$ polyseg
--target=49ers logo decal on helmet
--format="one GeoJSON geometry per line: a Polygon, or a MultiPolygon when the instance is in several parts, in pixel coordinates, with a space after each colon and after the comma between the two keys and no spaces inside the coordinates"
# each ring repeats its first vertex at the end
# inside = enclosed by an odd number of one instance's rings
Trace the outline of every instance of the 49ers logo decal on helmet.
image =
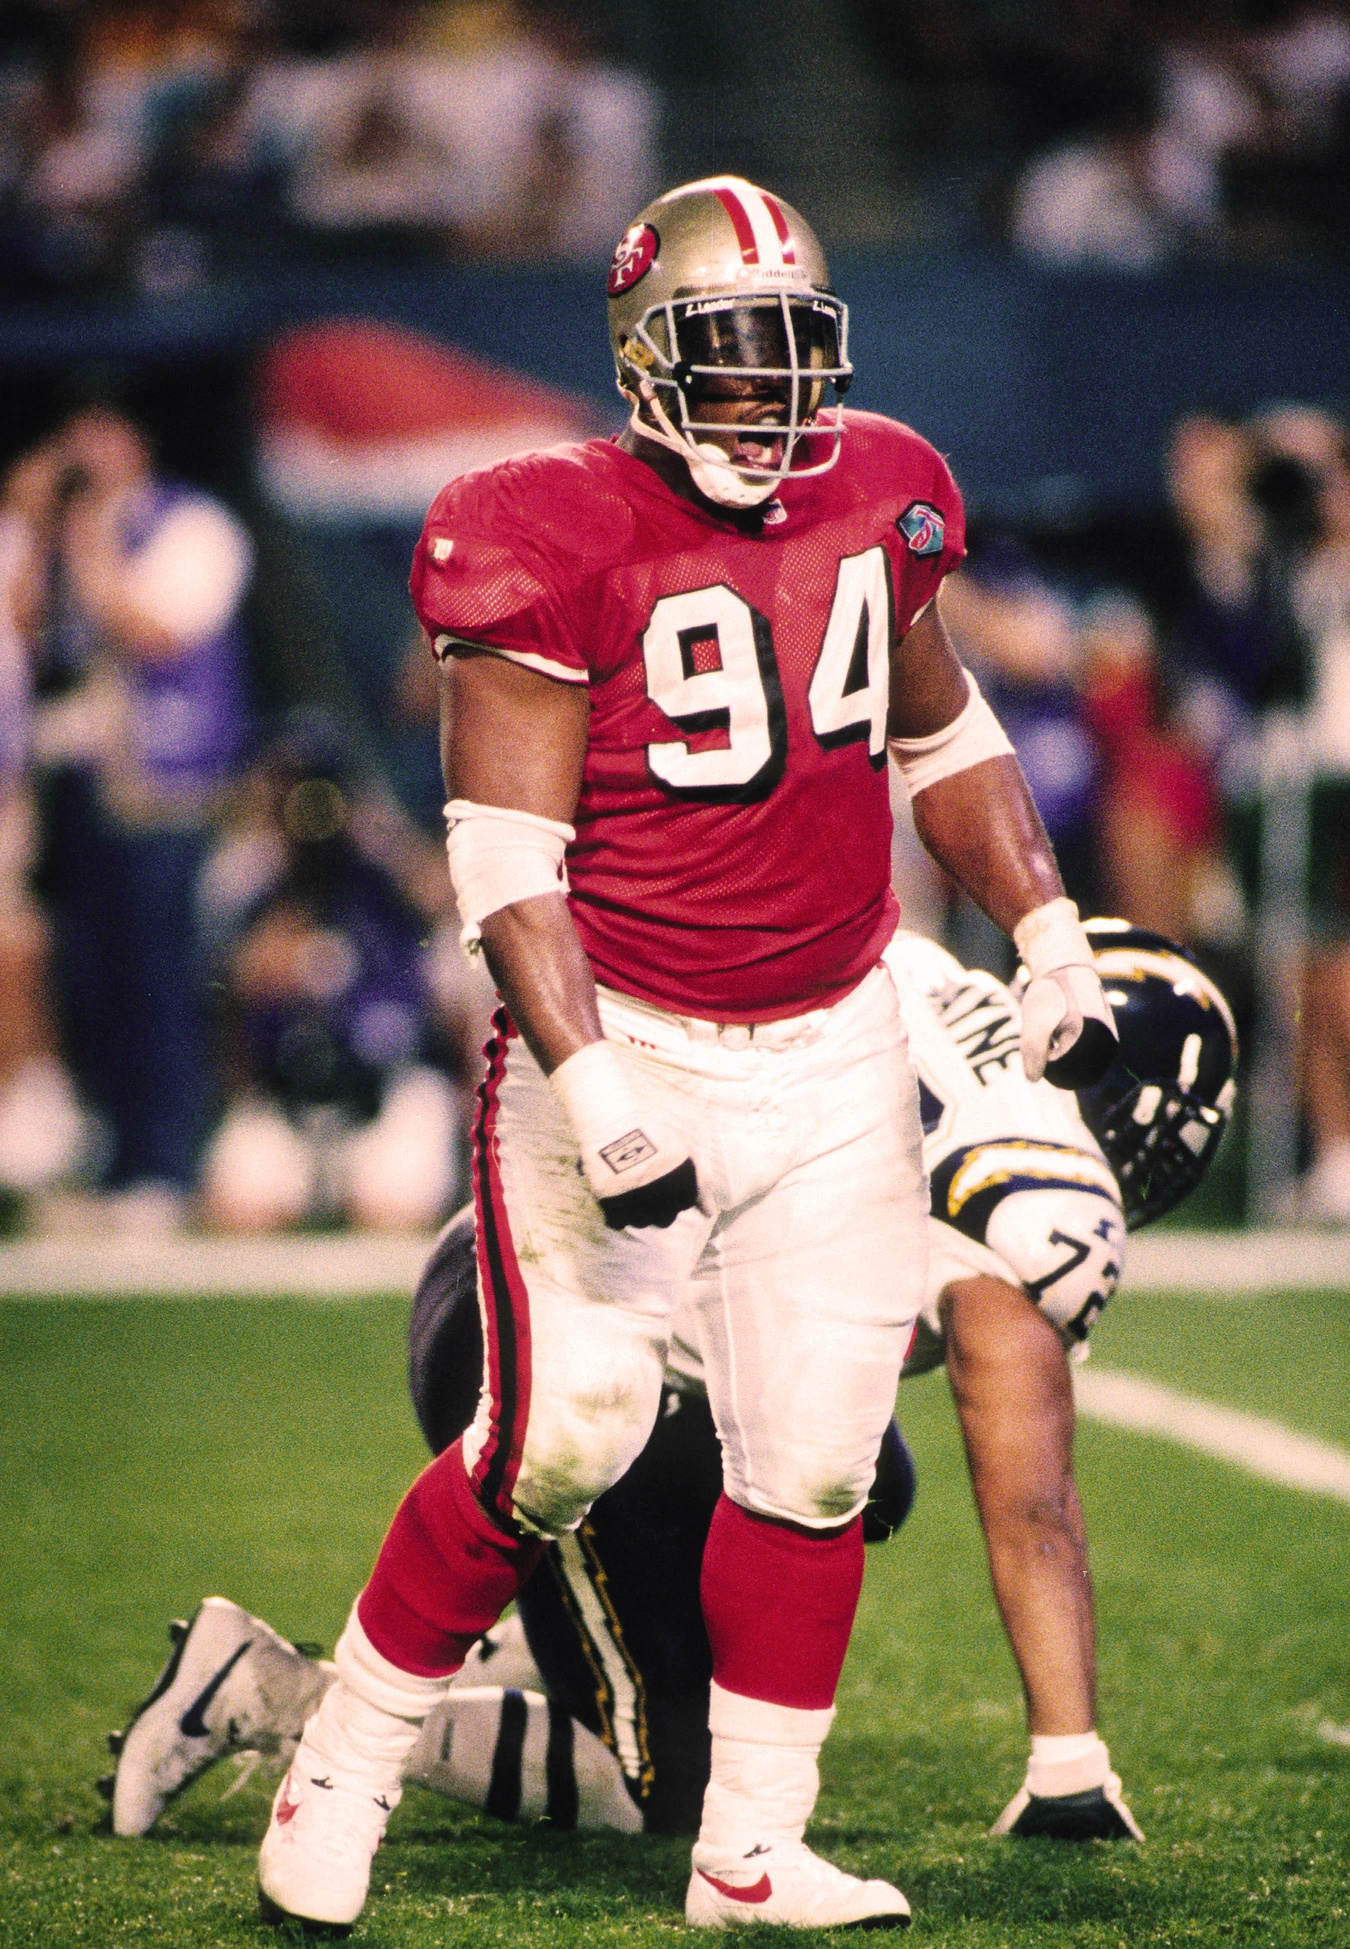
{"type": "Polygon", "coordinates": [[[650,268],[660,248],[659,234],[650,223],[634,223],[625,234],[616,248],[607,277],[607,295],[612,298],[620,296],[635,286],[650,268]]]}
{"type": "Polygon", "coordinates": [[[897,519],[896,526],[905,539],[909,550],[919,556],[926,557],[939,554],[943,548],[945,536],[945,524],[941,513],[929,503],[915,500],[897,519]]]}

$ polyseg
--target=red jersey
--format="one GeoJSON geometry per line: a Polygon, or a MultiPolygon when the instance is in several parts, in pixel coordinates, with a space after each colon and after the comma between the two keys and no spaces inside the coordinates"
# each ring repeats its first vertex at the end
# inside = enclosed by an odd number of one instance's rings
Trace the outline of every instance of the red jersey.
{"type": "Polygon", "coordinates": [[[748,1021],[786,1017],[839,999],[875,965],[899,917],[890,882],[891,821],[885,737],[890,641],[908,627],[964,552],[962,503],[943,459],[914,431],[881,416],[849,411],[838,464],[824,476],[784,482],[757,529],[680,498],[646,463],[599,439],[520,457],[452,481],[431,506],[410,580],[416,611],[439,656],[484,646],[560,681],[590,686],[589,742],[567,865],[572,916],[599,981],[671,1010],[712,1019],[748,1021]]]}

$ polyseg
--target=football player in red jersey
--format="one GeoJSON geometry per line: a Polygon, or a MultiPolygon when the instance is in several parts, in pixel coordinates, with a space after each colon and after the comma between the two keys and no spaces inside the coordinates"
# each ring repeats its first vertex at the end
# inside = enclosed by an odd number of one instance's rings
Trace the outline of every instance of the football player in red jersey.
{"type": "Polygon", "coordinates": [[[468,947],[482,949],[502,998],[475,1127],[475,1209],[487,1376],[475,1423],[419,1477],[398,1511],[334,1656],[338,1675],[298,1747],[259,1858],[264,1912],[341,1925],[356,1918],[416,1728],[539,1557],[638,1456],[656,1415],[675,1299],[698,1273],[698,1336],[725,1472],[703,1562],[702,1601],[713,1660],[711,1768],[685,1914],[695,1925],[903,1923],[909,1908],[898,1889],[841,1874],[802,1842],[862,1575],[861,1515],[923,1288],[927,1201],[914,1074],[881,952],[894,930],[886,753],[895,754],[928,850],[1016,942],[1031,976],[1021,1020],[1027,1074],[1077,1087],[1106,1068],[1115,1036],[1091,954],[1007,740],[952,651],[933,598],[961,551],[961,502],[941,457],[909,428],[825,401],[847,383],[846,320],[815,238],[798,214],[751,184],[719,177],[660,197],[627,232],[610,270],[610,336],[632,418],[623,436],[515,459],[452,483],[432,506],[413,567],[413,600],[443,669],[450,868],[468,947]]]}

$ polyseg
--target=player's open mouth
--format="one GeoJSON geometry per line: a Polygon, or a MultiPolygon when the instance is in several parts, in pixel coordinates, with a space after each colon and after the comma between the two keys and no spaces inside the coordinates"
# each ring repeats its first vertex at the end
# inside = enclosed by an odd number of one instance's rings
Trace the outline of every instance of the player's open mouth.
{"type": "Polygon", "coordinates": [[[730,456],[734,464],[761,468],[780,465],[784,447],[784,441],[781,435],[773,438],[754,438],[747,435],[738,438],[730,456]]]}

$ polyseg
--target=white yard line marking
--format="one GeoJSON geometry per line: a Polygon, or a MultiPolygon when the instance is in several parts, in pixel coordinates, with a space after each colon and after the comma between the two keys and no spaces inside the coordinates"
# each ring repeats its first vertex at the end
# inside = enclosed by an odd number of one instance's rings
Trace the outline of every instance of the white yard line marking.
{"type": "Polygon", "coordinates": [[[1350,1453],[1336,1445],[1294,1431],[1277,1422],[1190,1397],[1157,1383],[1121,1371],[1086,1368],[1074,1372],[1075,1405],[1082,1415],[1136,1432],[1152,1434],[1176,1441],[1272,1481],[1350,1504],[1350,1453]]]}
{"type": "MultiPolygon", "coordinates": [[[[39,1237],[0,1242],[0,1296],[123,1296],[203,1297],[230,1294],[291,1295],[337,1299],[413,1290],[430,1249],[431,1236],[332,1236],[269,1239],[195,1238],[120,1240],[104,1236],[39,1237]]],[[[1128,1248],[1123,1291],[1165,1291],[1218,1300],[1241,1299],[1266,1291],[1350,1288],[1350,1237],[1345,1234],[1279,1232],[1136,1234],[1128,1248]]]]}
{"type": "Polygon", "coordinates": [[[1271,1290],[1350,1289],[1350,1234],[1343,1232],[1145,1232],[1133,1235],[1127,1244],[1123,1290],[1183,1293],[1220,1300],[1247,1297],[1271,1290]]]}
{"type": "Polygon", "coordinates": [[[79,1237],[21,1240],[0,1245],[0,1295],[54,1297],[58,1296],[204,1298],[226,1295],[297,1296],[325,1300],[346,1300],[367,1295],[404,1292],[410,1299],[432,1247],[433,1235],[298,1237],[271,1239],[202,1238],[129,1240],[79,1237]]]}

